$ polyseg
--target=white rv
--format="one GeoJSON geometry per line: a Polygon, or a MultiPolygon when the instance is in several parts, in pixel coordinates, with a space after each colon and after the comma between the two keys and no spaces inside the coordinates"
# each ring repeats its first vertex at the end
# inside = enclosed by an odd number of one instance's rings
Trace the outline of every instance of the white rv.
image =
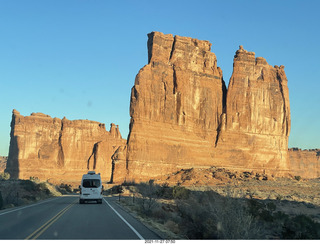
{"type": "Polygon", "coordinates": [[[79,186],[80,190],[80,194],[79,203],[81,204],[85,202],[86,201],[96,201],[101,204],[102,202],[102,195],[103,187],[102,185],[100,173],[96,174],[95,171],[89,171],[88,174],[85,174],[82,176],[81,185],[79,186]]]}

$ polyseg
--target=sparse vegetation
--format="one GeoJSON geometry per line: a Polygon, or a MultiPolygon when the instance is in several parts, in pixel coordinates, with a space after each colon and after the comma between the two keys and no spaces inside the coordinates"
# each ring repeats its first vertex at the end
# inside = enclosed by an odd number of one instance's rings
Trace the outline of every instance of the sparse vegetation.
{"type": "Polygon", "coordinates": [[[10,178],[10,174],[6,172],[2,172],[1,174],[0,172],[0,180],[9,180],[10,178]]]}
{"type": "Polygon", "coordinates": [[[56,188],[60,191],[58,192],[61,192],[63,194],[68,194],[73,192],[72,186],[67,184],[62,184],[64,183],[60,184],[60,186],[56,188]]]}
{"type": "Polygon", "coordinates": [[[270,199],[256,199],[255,195],[260,194],[259,190],[243,192],[230,187],[224,188],[223,194],[219,194],[211,189],[201,190],[189,189],[180,185],[171,187],[167,184],[155,184],[153,180],[146,183],[132,184],[127,184],[113,187],[112,193],[117,191],[113,189],[122,188],[122,194],[127,196],[122,198],[121,203],[135,213],[150,222],[157,223],[153,225],[161,226],[162,232],[166,234],[167,238],[176,239],[320,239],[320,233],[319,223],[307,215],[298,215],[285,213],[278,207],[288,202],[285,197],[279,194],[270,199]]]}
{"type": "Polygon", "coordinates": [[[301,179],[301,176],[294,176],[294,179],[298,181],[302,180],[301,179]]]}
{"type": "Polygon", "coordinates": [[[57,191],[56,187],[46,182],[41,182],[37,179],[33,177],[29,180],[2,180],[0,186],[0,209],[8,208],[27,204],[54,196],[61,195],[61,193],[57,191]]]}
{"type": "Polygon", "coordinates": [[[319,239],[320,237],[320,224],[316,222],[309,217],[301,214],[291,218],[287,218],[283,225],[282,238],[283,239],[319,239]]]}

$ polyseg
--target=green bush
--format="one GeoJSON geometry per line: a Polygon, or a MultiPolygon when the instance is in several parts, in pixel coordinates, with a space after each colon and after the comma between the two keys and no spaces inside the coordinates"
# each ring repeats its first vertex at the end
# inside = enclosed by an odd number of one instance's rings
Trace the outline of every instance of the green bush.
{"type": "Polygon", "coordinates": [[[173,188],[169,187],[168,183],[163,183],[165,184],[160,185],[156,191],[156,195],[160,198],[169,199],[173,199],[173,188]]]}
{"type": "Polygon", "coordinates": [[[301,179],[301,176],[294,176],[294,179],[298,181],[302,180],[301,179]]]}
{"type": "Polygon", "coordinates": [[[184,187],[178,186],[174,186],[172,192],[173,198],[176,199],[185,199],[185,200],[189,198],[190,192],[190,190],[189,190],[184,187]]]}
{"type": "Polygon", "coordinates": [[[270,222],[274,221],[274,217],[273,214],[276,209],[276,205],[272,202],[269,202],[265,203],[252,198],[248,200],[248,210],[250,214],[254,217],[263,221],[270,222]]]}
{"type": "Polygon", "coordinates": [[[4,173],[0,173],[0,180],[9,180],[10,178],[10,174],[6,172],[2,172],[4,173]]]}
{"type": "Polygon", "coordinates": [[[122,186],[121,185],[118,185],[114,186],[110,189],[107,191],[111,193],[109,194],[119,194],[123,193],[124,190],[122,186]]]}
{"type": "Polygon", "coordinates": [[[51,193],[47,186],[48,185],[44,182],[43,182],[39,184],[38,185],[37,187],[39,191],[43,192],[47,195],[50,195],[51,193]]]}
{"type": "Polygon", "coordinates": [[[59,189],[62,194],[72,193],[73,191],[71,185],[63,184],[64,183],[60,184],[59,189]]]}
{"type": "Polygon", "coordinates": [[[145,215],[150,216],[154,207],[158,206],[157,202],[156,201],[157,195],[158,185],[154,184],[154,182],[155,181],[151,180],[147,183],[141,183],[137,185],[136,186],[137,190],[142,196],[141,198],[137,199],[137,201],[140,207],[140,211],[145,215]]]}
{"type": "Polygon", "coordinates": [[[205,192],[190,192],[187,200],[176,199],[176,204],[179,218],[175,221],[178,223],[180,234],[189,239],[254,239],[261,238],[262,232],[253,217],[248,212],[244,201],[230,197],[222,197],[214,192],[210,191],[205,192]]]}
{"type": "Polygon", "coordinates": [[[309,217],[305,215],[299,215],[292,218],[286,220],[283,226],[282,237],[282,239],[320,239],[320,224],[314,221],[309,217]]]}
{"type": "Polygon", "coordinates": [[[37,184],[34,182],[30,180],[21,180],[20,184],[22,185],[25,190],[30,192],[32,191],[36,191],[37,189],[37,184]]]}

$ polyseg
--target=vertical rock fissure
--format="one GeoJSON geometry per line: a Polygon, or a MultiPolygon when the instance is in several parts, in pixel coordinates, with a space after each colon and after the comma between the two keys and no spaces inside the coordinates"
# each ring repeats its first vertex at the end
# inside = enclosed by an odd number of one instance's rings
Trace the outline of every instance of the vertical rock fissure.
{"type": "Polygon", "coordinates": [[[177,79],[175,67],[173,65],[173,94],[176,94],[178,86],[177,83],[177,79]]]}
{"type": "Polygon", "coordinates": [[[171,53],[170,51],[169,63],[171,59],[172,58],[175,47],[176,42],[176,38],[175,36],[172,44],[171,53]]]}
{"type": "Polygon", "coordinates": [[[216,115],[218,116],[217,121],[218,121],[217,132],[215,143],[215,146],[216,148],[220,137],[222,128],[226,126],[227,125],[223,126],[223,123],[226,123],[226,120],[223,120],[223,117],[226,116],[227,97],[227,88],[226,88],[224,80],[222,78],[222,113],[220,115],[216,115]]]}
{"type": "Polygon", "coordinates": [[[223,120],[222,117],[224,114],[223,112],[220,116],[220,118],[218,122],[217,133],[215,142],[215,146],[216,148],[220,137],[220,132],[221,134],[223,120]]]}
{"type": "Polygon", "coordinates": [[[61,122],[61,128],[59,134],[58,144],[59,148],[58,157],[58,163],[57,161],[58,166],[63,167],[64,165],[64,152],[62,144],[63,129],[64,125],[63,120],[61,122]]]}
{"type": "Polygon", "coordinates": [[[283,125],[285,125],[285,134],[287,137],[289,133],[288,130],[289,125],[288,124],[287,113],[286,108],[286,104],[283,88],[282,84],[282,80],[281,75],[280,77],[278,70],[277,73],[277,78],[279,82],[280,92],[282,97],[283,103],[283,125]]]}
{"type": "Polygon", "coordinates": [[[102,142],[103,141],[99,141],[99,142],[95,143],[93,147],[92,153],[88,159],[87,162],[87,168],[89,171],[90,165],[90,160],[92,157],[92,155],[94,160],[93,165],[93,170],[97,169],[96,168],[97,160],[97,156],[98,146],[100,142],[102,142]]]}

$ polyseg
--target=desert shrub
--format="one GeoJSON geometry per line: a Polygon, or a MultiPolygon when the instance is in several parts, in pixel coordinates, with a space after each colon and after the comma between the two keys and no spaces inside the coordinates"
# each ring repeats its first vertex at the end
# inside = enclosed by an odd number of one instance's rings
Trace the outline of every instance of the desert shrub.
{"type": "Polygon", "coordinates": [[[282,237],[282,239],[319,239],[320,237],[320,224],[314,221],[309,217],[305,215],[300,215],[293,217],[286,220],[283,226],[282,237]]]}
{"type": "Polygon", "coordinates": [[[1,174],[0,172],[0,180],[9,180],[10,178],[10,174],[6,172],[2,172],[1,174]]]}
{"type": "Polygon", "coordinates": [[[172,199],[173,197],[173,188],[171,187],[169,187],[168,183],[163,183],[165,184],[160,185],[156,191],[156,193],[157,197],[167,199],[172,199]]]}
{"type": "Polygon", "coordinates": [[[0,192],[0,209],[2,209],[4,204],[3,201],[3,199],[1,191],[0,192]]]}
{"type": "Polygon", "coordinates": [[[59,191],[63,194],[72,193],[73,191],[71,185],[63,184],[64,183],[60,184],[59,189],[59,191]]]}
{"type": "Polygon", "coordinates": [[[277,211],[273,216],[276,221],[283,223],[289,219],[289,216],[283,212],[279,211],[277,211]]]}
{"type": "Polygon", "coordinates": [[[140,212],[145,215],[148,216],[152,216],[153,210],[154,208],[158,208],[159,205],[154,198],[150,197],[142,197],[137,199],[137,202],[140,208],[140,212]]]}
{"type": "Polygon", "coordinates": [[[164,226],[168,229],[172,231],[173,233],[178,234],[179,232],[179,227],[177,223],[171,220],[169,220],[165,222],[164,226]]]}
{"type": "Polygon", "coordinates": [[[172,195],[174,199],[185,199],[185,200],[189,198],[190,192],[191,191],[187,189],[187,188],[179,186],[174,186],[172,191],[172,195]]]}
{"type": "Polygon", "coordinates": [[[39,182],[39,178],[38,177],[30,176],[29,178],[30,180],[35,182],[39,182]]]}
{"type": "Polygon", "coordinates": [[[276,200],[280,202],[281,201],[283,200],[283,196],[278,194],[276,197],[276,200]]]}
{"type": "Polygon", "coordinates": [[[108,194],[119,194],[123,193],[124,190],[122,185],[118,185],[114,186],[106,191],[108,194]]]}
{"type": "Polygon", "coordinates": [[[150,181],[146,183],[145,182],[139,183],[141,184],[136,185],[137,191],[143,196],[149,198],[155,198],[157,196],[157,192],[159,188],[159,186],[155,184],[153,180],[150,180],[150,181]]]}
{"type": "Polygon", "coordinates": [[[158,206],[158,204],[156,200],[157,196],[157,191],[159,187],[156,185],[155,185],[153,180],[151,180],[147,183],[141,183],[137,185],[136,186],[137,190],[141,195],[142,197],[137,199],[138,204],[139,204],[141,212],[145,215],[150,216],[153,208],[158,206]]]}
{"type": "Polygon", "coordinates": [[[294,179],[298,181],[302,180],[301,179],[301,176],[294,176],[294,179]]]}
{"type": "Polygon", "coordinates": [[[265,203],[252,198],[248,200],[248,210],[251,215],[263,221],[271,222],[275,219],[273,217],[273,213],[276,209],[276,206],[273,202],[265,203]]]}
{"type": "Polygon", "coordinates": [[[262,238],[262,232],[252,215],[248,213],[247,207],[243,201],[228,196],[226,197],[222,197],[211,191],[206,192],[190,192],[190,195],[187,201],[186,200],[176,199],[176,203],[180,219],[178,223],[182,235],[187,237],[189,239],[239,239],[262,238]]]}
{"type": "Polygon", "coordinates": [[[177,210],[178,208],[179,219],[177,219],[180,230],[180,235],[184,236],[188,239],[216,239],[217,237],[216,228],[213,219],[213,214],[208,207],[205,207],[194,198],[190,197],[189,201],[186,201],[177,199],[176,202],[177,210]]]}
{"type": "Polygon", "coordinates": [[[214,205],[214,209],[215,217],[217,224],[217,231],[219,239],[259,239],[263,237],[264,233],[253,216],[249,213],[247,205],[239,199],[234,198],[227,196],[218,204],[214,205]]]}
{"type": "Polygon", "coordinates": [[[37,184],[34,182],[30,180],[21,180],[20,183],[23,187],[25,190],[30,192],[32,191],[36,191],[37,189],[37,184]]]}
{"type": "Polygon", "coordinates": [[[163,224],[170,218],[170,214],[168,214],[162,207],[161,208],[159,203],[157,203],[153,205],[152,204],[150,212],[151,216],[159,222],[163,224]]]}
{"type": "Polygon", "coordinates": [[[134,180],[130,181],[125,181],[120,185],[125,186],[135,186],[136,184],[134,180]]]}
{"type": "Polygon", "coordinates": [[[47,186],[48,185],[44,182],[43,182],[39,184],[38,185],[37,187],[39,191],[45,193],[46,195],[50,195],[51,193],[47,186]]]}

